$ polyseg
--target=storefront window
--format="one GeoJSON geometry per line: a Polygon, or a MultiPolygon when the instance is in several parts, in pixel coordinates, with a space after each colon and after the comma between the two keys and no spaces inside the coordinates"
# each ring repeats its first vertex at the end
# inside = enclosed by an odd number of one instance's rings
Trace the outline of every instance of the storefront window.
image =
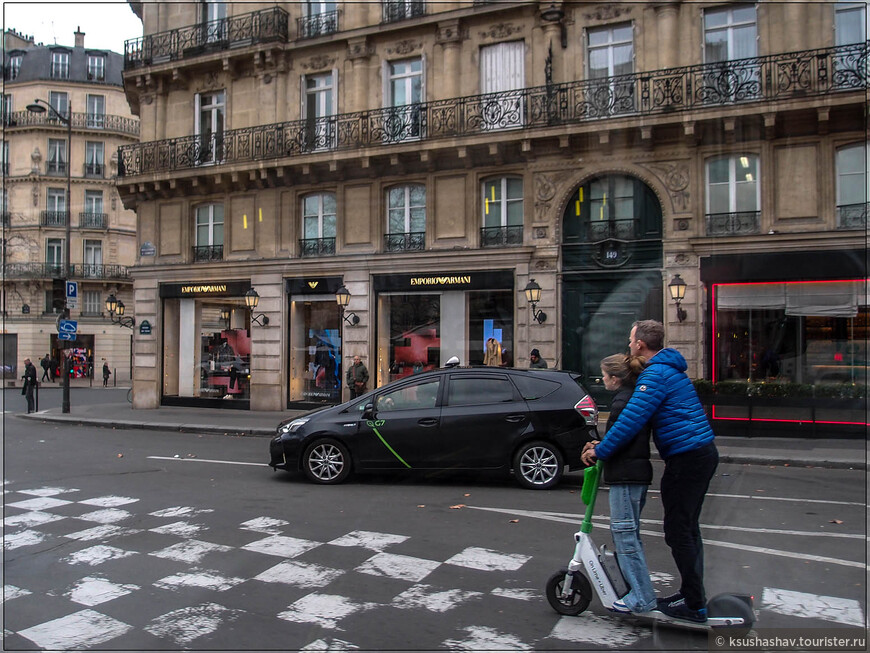
{"type": "Polygon", "coordinates": [[[250,330],[243,328],[232,328],[232,309],[227,320],[221,318],[221,312],[228,310],[218,306],[204,305],[202,309],[202,321],[200,329],[199,350],[199,362],[200,379],[198,393],[199,397],[232,400],[250,400],[250,357],[251,345],[250,330]]]}
{"type": "Polygon", "coordinates": [[[382,364],[387,367],[386,382],[390,382],[407,376],[441,366],[441,296],[437,294],[399,294],[382,296],[380,303],[380,314],[386,328],[379,329],[379,351],[382,364]]]}
{"type": "Polygon", "coordinates": [[[868,301],[864,280],[841,281],[729,284],[713,285],[716,310],[714,316],[715,343],[713,369],[713,381],[771,382],[805,384],[866,384],[868,321],[868,301]]]}
{"type": "Polygon", "coordinates": [[[468,364],[513,367],[516,363],[513,339],[513,293],[509,291],[468,292],[469,314],[469,345],[468,364]]]}
{"type": "Polygon", "coordinates": [[[321,300],[293,300],[290,308],[291,338],[289,373],[290,402],[310,402],[330,404],[340,403],[343,384],[341,350],[341,321],[340,310],[333,296],[329,295],[321,300]]]}

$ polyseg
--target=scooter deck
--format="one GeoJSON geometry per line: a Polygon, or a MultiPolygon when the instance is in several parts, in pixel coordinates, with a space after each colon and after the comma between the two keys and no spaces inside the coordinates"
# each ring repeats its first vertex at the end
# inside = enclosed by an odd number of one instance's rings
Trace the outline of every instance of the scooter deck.
{"type": "Polygon", "coordinates": [[[718,627],[737,627],[746,625],[745,619],[738,617],[708,617],[707,622],[694,622],[669,616],[657,610],[641,613],[630,613],[632,616],[661,623],[697,630],[705,630],[718,627]]]}

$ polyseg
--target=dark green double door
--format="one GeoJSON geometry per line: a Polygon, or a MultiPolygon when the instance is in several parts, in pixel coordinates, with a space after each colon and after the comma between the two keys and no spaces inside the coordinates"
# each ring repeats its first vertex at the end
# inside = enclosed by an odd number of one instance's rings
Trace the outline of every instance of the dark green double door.
{"type": "Polygon", "coordinates": [[[605,390],[601,380],[600,362],[602,358],[615,353],[627,353],[629,335],[633,321],[645,319],[663,320],[663,284],[660,270],[641,270],[615,273],[567,273],[564,278],[563,351],[560,367],[580,372],[583,376],[583,383],[601,409],[609,407],[611,393],[605,390]]]}

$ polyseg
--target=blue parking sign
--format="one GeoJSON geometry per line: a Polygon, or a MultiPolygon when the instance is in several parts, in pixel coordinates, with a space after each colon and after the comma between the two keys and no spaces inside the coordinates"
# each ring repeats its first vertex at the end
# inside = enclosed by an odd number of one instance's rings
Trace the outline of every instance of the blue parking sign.
{"type": "Polygon", "coordinates": [[[66,298],[77,298],[78,283],[73,281],[66,281],[66,298]]]}

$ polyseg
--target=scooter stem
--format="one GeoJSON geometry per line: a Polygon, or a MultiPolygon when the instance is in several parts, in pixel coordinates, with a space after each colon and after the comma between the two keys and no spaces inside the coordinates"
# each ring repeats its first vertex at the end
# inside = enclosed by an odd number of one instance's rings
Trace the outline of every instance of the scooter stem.
{"type": "Polygon", "coordinates": [[[580,527],[580,532],[588,534],[593,530],[592,517],[600,481],[600,477],[602,462],[597,460],[595,465],[584,470],[584,478],[581,493],[581,498],[583,502],[587,506],[583,521],[580,527]]]}

